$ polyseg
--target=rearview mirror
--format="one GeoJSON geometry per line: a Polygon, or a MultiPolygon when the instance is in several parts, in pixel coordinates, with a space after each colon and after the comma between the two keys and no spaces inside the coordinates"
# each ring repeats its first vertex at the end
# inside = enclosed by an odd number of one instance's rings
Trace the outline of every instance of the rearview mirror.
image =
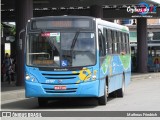
{"type": "Polygon", "coordinates": [[[22,43],[21,34],[26,31],[24,30],[26,29],[22,29],[19,33],[19,47],[22,51],[22,43]]]}

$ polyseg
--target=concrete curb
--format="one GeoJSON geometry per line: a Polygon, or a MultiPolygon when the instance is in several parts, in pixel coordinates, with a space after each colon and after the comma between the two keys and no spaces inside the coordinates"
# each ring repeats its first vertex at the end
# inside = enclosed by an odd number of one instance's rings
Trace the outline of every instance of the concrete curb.
{"type": "Polygon", "coordinates": [[[131,79],[132,80],[142,79],[151,78],[160,78],[160,73],[146,73],[142,74],[132,74],[131,79]]]}

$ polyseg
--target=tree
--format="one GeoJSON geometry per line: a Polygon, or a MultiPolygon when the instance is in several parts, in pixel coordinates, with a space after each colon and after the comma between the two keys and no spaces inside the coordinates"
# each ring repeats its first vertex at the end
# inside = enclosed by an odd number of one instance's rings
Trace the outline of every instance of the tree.
{"type": "Polygon", "coordinates": [[[14,36],[16,35],[16,27],[14,26],[9,29],[10,30],[10,34],[14,36]]]}

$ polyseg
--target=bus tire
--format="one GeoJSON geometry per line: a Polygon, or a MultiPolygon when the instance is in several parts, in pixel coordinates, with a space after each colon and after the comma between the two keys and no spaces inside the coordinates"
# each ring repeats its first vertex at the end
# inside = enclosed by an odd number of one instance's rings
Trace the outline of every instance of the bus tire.
{"type": "Polygon", "coordinates": [[[45,98],[38,98],[38,101],[39,107],[46,107],[48,103],[48,100],[45,98]]]}
{"type": "Polygon", "coordinates": [[[106,88],[107,86],[105,84],[104,95],[98,98],[98,104],[101,105],[106,105],[107,103],[107,91],[106,93],[107,89],[106,88]]]}
{"type": "Polygon", "coordinates": [[[122,88],[121,88],[116,91],[117,95],[117,97],[123,97],[125,92],[125,79],[123,74],[122,81],[122,88]]]}

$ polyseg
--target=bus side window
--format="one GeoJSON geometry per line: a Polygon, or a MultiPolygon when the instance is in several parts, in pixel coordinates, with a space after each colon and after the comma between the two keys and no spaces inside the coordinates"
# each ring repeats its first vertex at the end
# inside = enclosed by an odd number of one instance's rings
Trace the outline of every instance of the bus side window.
{"type": "Polygon", "coordinates": [[[118,51],[118,47],[117,49],[118,45],[117,47],[118,43],[118,36],[117,38],[118,34],[116,30],[114,35],[115,37],[115,52],[117,55],[118,51]]]}
{"type": "Polygon", "coordinates": [[[107,35],[108,37],[107,30],[105,27],[103,30],[103,34],[105,41],[106,53],[107,55],[108,53],[108,47],[109,49],[108,45],[109,46],[108,42],[108,38],[107,35]]]}
{"type": "Polygon", "coordinates": [[[124,33],[124,45],[125,53],[128,53],[128,48],[127,43],[128,43],[127,39],[127,35],[128,34],[124,33]]]}
{"type": "Polygon", "coordinates": [[[124,33],[121,32],[121,52],[123,53],[127,52],[125,50],[125,40],[124,33]]]}
{"type": "Polygon", "coordinates": [[[107,30],[107,33],[108,37],[107,35],[108,41],[108,53],[111,54],[112,54],[112,34],[111,30],[107,30]]]}
{"type": "Polygon", "coordinates": [[[116,36],[117,32],[116,31],[112,31],[112,53],[115,54],[117,53],[117,37],[116,36]]]}
{"type": "Polygon", "coordinates": [[[126,53],[130,53],[130,49],[129,45],[130,47],[129,42],[129,36],[126,32],[125,37],[125,42],[126,40],[125,44],[126,48],[126,53]]]}
{"type": "Polygon", "coordinates": [[[100,29],[98,31],[98,36],[99,44],[99,48],[100,56],[105,56],[106,54],[106,44],[105,39],[100,29]]]}
{"type": "Polygon", "coordinates": [[[115,42],[114,33],[114,31],[111,31],[111,39],[112,43],[111,41],[112,45],[112,52],[114,55],[115,51],[114,42],[115,42]]]}
{"type": "Polygon", "coordinates": [[[129,51],[128,49],[130,55],[131,52],[130,45],[129,37],[129,34],[127,34],[128,43],[128,47],[129,51]]]}
{"type": "Polygon", "coordinates": [[[121,49],[121,36],[120,32],[117,32],[117,51],[120,55],[121,49]]]}

